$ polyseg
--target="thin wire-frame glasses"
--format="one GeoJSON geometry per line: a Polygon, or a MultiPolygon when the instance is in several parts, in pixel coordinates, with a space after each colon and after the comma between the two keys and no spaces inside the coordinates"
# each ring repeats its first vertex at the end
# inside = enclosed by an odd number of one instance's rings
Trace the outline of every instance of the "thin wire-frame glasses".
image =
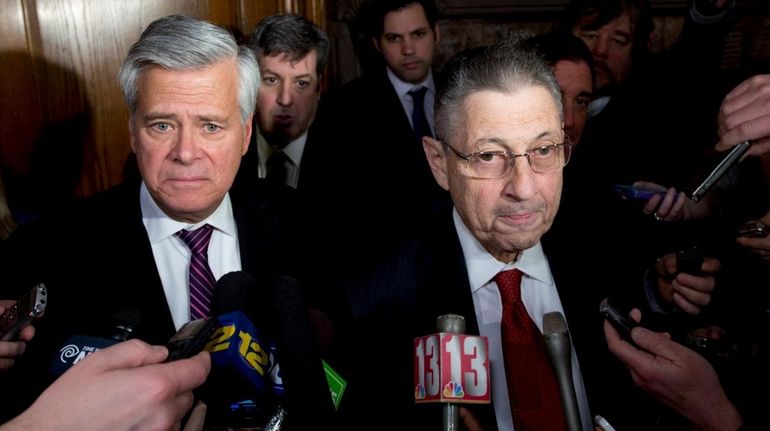
{"type": "Polygon", "coordinates": [[[460,158],[465,160],[466,174],[472,177],[491,179],[500,178],[508,174],[513,167],[517,157],[525,157],[533,171],[537,173],[546,173],[563,168],[569,161],[572,151],[572,144],[566,143],[551,144],[529,149],[525,153],[519,154],[503,150],[481,151],[468,154],[464,154],[456,150],[445,141],[441,142],[450,149],[460,158]]]}

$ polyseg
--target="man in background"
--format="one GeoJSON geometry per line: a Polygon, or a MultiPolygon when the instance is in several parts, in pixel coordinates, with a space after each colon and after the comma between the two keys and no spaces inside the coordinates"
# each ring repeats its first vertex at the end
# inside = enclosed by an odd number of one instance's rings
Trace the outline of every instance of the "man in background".
{"type": "Polygon", "coordinates": [[[564,120],[564,129],[572,145],[578,146],[588,117],[588,107],[593,98],[593,60],[590,52],[585,44],[579,38],[569,33],[556,30],[532,37],[529,41],[544,58],[551,68],[562,92],[562,100],[564,120]]]}
{"type": "Polygon", "coordinates": [[[435,94],[435,79],[432,67],[436,47],[440,37],[437,9],[432,0],[373,0],[366,11],[368,39],[382,60],[376,68],[367,69],[363,75],[344,85],[329,95],[328,104],[322,104],[324,122],[335,151],[345,161],[334,165],[346,175],[338,191],[356,203],[348,204],[342,214],[366,214],[366,218],[348,216],[346,228],[370,232],[369,241],[377,243],[380,250],[397,241],[424,219],[423,215],[447,206],[447,196],[433,180],[421,146],[422,136],[434,137],[433,110],[435,94]]]}
{"type": "Polygon", "coordinates": [[[255,130],[250,151],[244,157],[238,181],[252,181],[256,178],[265,178],[274,183],[286,184],[301,191],[327,174],[328,168],[321,161],[328,150],[313,125],[321,94],[321,82],[329,54],[330,41],[323,31],[303,16],[294,14],[268,16],[258,23],[249,41],[249,46],[256,54],[260,70],[261,81],[256,100],[255,130]]]}

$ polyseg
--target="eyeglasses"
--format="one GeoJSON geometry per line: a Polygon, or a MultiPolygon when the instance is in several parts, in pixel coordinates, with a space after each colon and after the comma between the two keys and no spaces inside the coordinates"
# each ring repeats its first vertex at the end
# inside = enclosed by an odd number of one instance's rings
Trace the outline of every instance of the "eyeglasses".
{"type": "Polygon", "coordinates": [[[466,161],[464,175],[472,177],[490,179],[500,178],[508,174],[513,167],[517,157],[525,157],[533,171],[537,173],[545,173],[560,169],[568,163],[572,150],[572,145],[568,143],[552,144],[530,149],[521,155],[508,151],[481,151],[468,154],[460,153],[443,140],[442,143],[452,150],[458,157],[466,161]]]}

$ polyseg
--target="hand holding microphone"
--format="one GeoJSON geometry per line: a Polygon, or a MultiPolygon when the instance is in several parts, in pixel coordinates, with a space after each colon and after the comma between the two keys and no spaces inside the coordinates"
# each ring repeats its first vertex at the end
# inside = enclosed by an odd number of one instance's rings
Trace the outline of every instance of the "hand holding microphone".
{"type": "MultiPolygon", "coordinates": [[[[13,366],[15,359],[23,354],[26,348],[26,342],[30,341],[34,336],[35,330],[33,325],[26,325],[18,334],[18,339],[14,341],[0,341],[0,372],[8,370],[13,366]]],[[[8,300],[0,300],[0,314],[16,303],[16,301],[8,300]]]]}
{"type": "Polygon", "coordinates": [[[53,377],[58,377],[88,356],[93,353],[131,338],[141,325],[142,319],[140,312],[133,310],[122,310],[113,314],[108,325],[109,330],[99,336],[87,335],[75,335],[68,338],[59,349],[59,354],[52,362],[49,372],[53,377]]]}
{"type": "Polygon", "coordinates": [[[0,428],[4,431],[20,429],[90,431],[142,429],[147,430],[166,430],[176,425],[190,408],[193,400],[192,390],[203,383],[210,368],[209,353],[201,353],[191,358],[167,363],[163,363],[168,353],[166,347],[149,345],[139,340],[130,340],[107,348],[87,357],[60,377],[23,413],[0,428]]]}

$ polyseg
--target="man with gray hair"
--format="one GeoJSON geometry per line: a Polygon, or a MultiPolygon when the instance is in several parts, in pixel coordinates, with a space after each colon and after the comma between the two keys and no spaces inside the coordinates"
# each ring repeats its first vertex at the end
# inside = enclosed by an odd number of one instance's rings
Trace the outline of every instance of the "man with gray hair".
{"type": "MultiPolygon", "coordinates": [[[[365,279],[349,282],[346,294],[354,321],[349,327],[358,357],[373,358],[361,368],[351,365],[350,401],[366,400],[343,412],[353,422],[363,424],[374,414],[370,406],[392,405],[396,410],[388,427],[409,424],[410,428],[437,427],[442,416],[425,405],[415,405],[409,394],[419,398],[412,376],[415,365],[414,338],[436,332],[436,317],[450,313],[465,316],[466,333],[486,336],[489,340],[489,356],[477,351],[468,373],[484,372],[477,366],[488,360],[491,368],[491,383],[481,378],[474,380],[477,387],[463,387],[464,393],[491,391],[492,408],[482,405],[462,410],[461,417],[467,426],[480,424],[482,429],[565,429],[557,385],[544,350],[541,326],[545,313],[565,311],[540,243],[541,236],[550,228],[558,208],[562,184],[562,169],[570,159],[571,146],[565,142],[560,90],[547,64],[533,51],[512,40],[492,46],[464,51],[448,62],[436,89],[436,138],[425,136],[421,141],[436,183],[449,192],[454,208],[433,222],[430,229],[405,243],[400,250],[365,279]],[[365,379],[370,370],[378,370],[378,379],[365,379]],[[388,345],[389,355],[376,354],[388,345]],[[367,382],[376,383],[377,387],[367,387],[367,382]],[[360,341],[373,340],[371,346],[360,341]]],[[[579,366],[572,352],[574,382],[584,429],[592,429],[579,366]]]]}
{"type": "MultiPolygon", "coordinates": [[[[253,51],[239,46],[230,31],[203,20],[175,15],[153,21],[130,50],[118,76],[129,112],[130,147],[135,154],[141,181],[129,181],[86,200],[56,219],[31,225],[10,239],[8,261],[1,297],[19,297],[18,290],[44,281],[53,303],[37,326],[38,337],[30,344],[25,359],[31,360],[18,368],[18,376],[42,375],[66,340],[76,334],[106,335],[123,323],[112,318],[128,310],[142,316],[130,335],[153,344],[164,344],[186,322],[210,315],[216,280],[231,271],[246,271],[263,283],[278,275],[293,274],[286,262],[293,262],[288,223],[294,211],[291,197],[261,182],[239,191],[231,188],[242,157],[249,147],[259,74],[253,51]]],[[[287,411],[301,407],[295,400],[325,384],[320,358],[310,358],[305,363],[321,383],[302,381],[283,369],[287,411]]],[[[316,402],[326,408],[327,387],[316,402]]],[[[265,292],[249,292],[258,298],[265,292]]],[[[242,304],[245,311],[253,304],[242,304]]]]}

